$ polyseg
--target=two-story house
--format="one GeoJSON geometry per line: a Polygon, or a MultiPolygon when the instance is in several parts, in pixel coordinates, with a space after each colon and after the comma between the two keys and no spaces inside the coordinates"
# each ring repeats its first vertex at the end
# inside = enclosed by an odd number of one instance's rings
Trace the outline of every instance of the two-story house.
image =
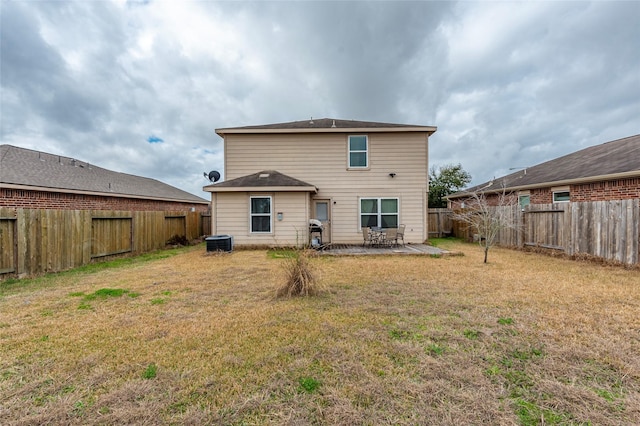
{"type": "Polygon", "coordinates": [[[353,244],[362,242],[362,226],[392,228],[405,224],[405,242],[423,243],[428,237],[427,221],[428,179],[428,139],[437,127],[343,120],[325,118],[276,124],[217,129],[216,133],[224,139],[225,180],[202,188],[211,193],[212,233],[232,235],[237,246],[268,246],[301,245],[308,242],[309,219],[317,219],[323,223],[323,243],[353,244]]]}

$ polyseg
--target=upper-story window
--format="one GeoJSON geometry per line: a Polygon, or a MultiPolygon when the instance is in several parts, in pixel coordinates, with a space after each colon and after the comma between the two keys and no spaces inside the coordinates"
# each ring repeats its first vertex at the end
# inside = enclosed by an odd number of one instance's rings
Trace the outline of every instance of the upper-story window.
{"type": "Polygon", "coordinates": [[[348,148],[349,152],[348,165],[349,168],[368,168],[368,137],[365,135],[350,135],[348,139],[348,148]]]}

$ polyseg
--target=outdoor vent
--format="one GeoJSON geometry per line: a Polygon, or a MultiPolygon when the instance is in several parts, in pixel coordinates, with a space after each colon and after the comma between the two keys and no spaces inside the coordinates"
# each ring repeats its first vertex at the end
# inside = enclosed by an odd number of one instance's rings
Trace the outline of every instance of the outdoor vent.
{"type": "Polygon", "coordinates": [[[233,250],[233,237],[229,235],[216,235],[205,238],[207,250],[207,252],[217,251],[221,251],[230,252],[233,250]]]}

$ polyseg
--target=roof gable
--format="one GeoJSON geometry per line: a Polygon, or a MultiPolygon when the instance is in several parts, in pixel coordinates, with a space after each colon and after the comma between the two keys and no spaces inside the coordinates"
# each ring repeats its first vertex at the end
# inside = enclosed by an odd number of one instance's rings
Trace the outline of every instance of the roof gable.
{"type": "Polygon", "coordinates": [[[485,192],[543,187],[554,185],[610,179],[626,176],[640,176],[640,135],[635,135],[586,148],[564,156],[527,168],[489,182],[484,183],[462,191],[460,195],[477,191],[485,192]]]}
{"type": "Polygon", "coordinates": [[[104,196],[152,199],[180,202],[201,203],[209,203],[205,199],[154,179],[116,172],[91,164],[71,158],[8,145],[0,145],[0,187],[28,187],[32,189],[53,192],[66,192],[87,193],[104,196]]]}

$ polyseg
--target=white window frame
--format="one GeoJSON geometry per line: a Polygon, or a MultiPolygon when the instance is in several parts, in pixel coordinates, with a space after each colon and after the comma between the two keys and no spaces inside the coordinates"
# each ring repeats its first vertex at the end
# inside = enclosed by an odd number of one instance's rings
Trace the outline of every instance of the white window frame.
{"type": "MultiPolygon", "coordinates": [[[[384,215],[390,215],[395,214],[397,217],[397,227],[401,223],[400,216],[400,201],[399,197],[360,197],[358,200],[358,221],[359,229],[362,230],[362,200],[377,200],[377,211],[375,214],[377,217],[377,227],[381,227],[382,223],[382,218],[383,214],[381,206],[382,204],[382,200],[396,200],[397,211],[394,213],[384,213],[384,215]]],[[[375,213],[365,213],[368,215],[372,215],[375,213]]]]}
{"type": "Polygon", "coordinates": [[[522,211],[524,211],[526,207],[526,206],[530,205],[530,194],[527,190],[527,192],[522,192],[518,194],[518,204],[522,211]],[[524,205],[523,206],[522,200],[526,198],[527,199],[527,203],[524,205]]]}
{"type": "Polygon", "coordinates": [[[565,190],[561,191],[554,191],[553,194],[553,203],[566,203],[570,202],[570,191],[568,190],[565,190]],[[566,193],[568,198],[560,200],[556,199],[557,194],[564,194],[566,193]]]}
{"type": "Polygon", "coordinates": [[[272,234],[273,226],[273,201],[272,196],[266,195],[257,195],[253,196],[250,196],[249,203],[249,232],[252,234],[272,234]],[[261,213],[253,213],[252,208],[252,203],[253,199],[269,199],[269,214],[261,213]],[[266,217],[269,217],[269,231],[253,231],[253,217],[266,217]]]}
{"type": "Polygon", "coordinates": [[[360,170],[369,169],[369,144],[368,135],[364,134],[357,134],[359,135],[353,134],[355,135],[348,135],[347,140],[347,161],[348,169],[354,170],[360,170]],[[365,137],[366,148],[363,150],[351,150],[351,137],[365,137]],[[351,165],[351,153],[365,153],[365,165],[363,166],[351,165]]]}

